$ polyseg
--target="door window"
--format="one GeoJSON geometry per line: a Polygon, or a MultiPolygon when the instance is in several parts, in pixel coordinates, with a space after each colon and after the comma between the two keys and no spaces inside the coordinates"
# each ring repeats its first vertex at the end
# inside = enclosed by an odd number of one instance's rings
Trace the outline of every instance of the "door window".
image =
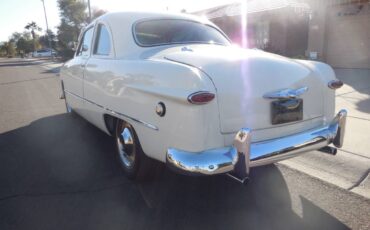
{"type": "Polygon", "coordinates": [[[90,29],[86,30],[84,34],[78,50],[77,52],[77,56],[89,56],[91,43],[93,35],[93,28],[88,28],[90,29]]]}
{"type": "Polygon", "coordinates": [[[107,57],[110,53],[111,47],[111,42],[109,33],[106,27],[102,24],[101,23],[98,27],[96,40],[95,41],[94,54],[101,55],[107,55],[107,57]]]}

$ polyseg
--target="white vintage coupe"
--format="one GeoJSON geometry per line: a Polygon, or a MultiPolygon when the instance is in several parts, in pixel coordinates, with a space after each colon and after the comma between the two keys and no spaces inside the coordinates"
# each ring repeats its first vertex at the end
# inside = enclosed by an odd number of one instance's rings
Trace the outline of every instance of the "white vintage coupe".
{"type": "Polygon", "coordinates": [[[67,110],[78,114],[116,139],[118,161],[129,178],[142,179],[151,174],[153,159],[166,163],[171,168],[186,175],[203,175],[228,174],[242,182],[247,180],[250,168],[268,164],[292,157],[308,151],[317,150],[334,154],[343,143],[347,111],[342,110],[335,114],[335,90],[344,84],[336,78],[332,68],[324,63],[291,59],[258,50],[243,49],[232,45],[227,37],[217,26],[204,19],[184,14],[123,12],[106,14],[95,20],[82,31],[74,58],[66,63],[61,70],[62,98],[65,98],[67,110]]]}

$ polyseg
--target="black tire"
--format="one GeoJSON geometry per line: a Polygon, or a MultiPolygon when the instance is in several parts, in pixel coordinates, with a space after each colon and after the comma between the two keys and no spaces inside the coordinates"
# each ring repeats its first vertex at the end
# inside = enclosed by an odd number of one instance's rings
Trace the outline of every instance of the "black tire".
{"type": "Polygon", "coordinates": [[[122,169],[128,178],[132,180],[139,181],[145,181],[152,180],[155,173],[158,169],[159,163],[152,159],[146,156],[141,147],[139,140],[135,131],[133,127],[128,123],[119,119],[116,123],[115,141],[116,145],[116,154],[120,165],[122,169]]]}

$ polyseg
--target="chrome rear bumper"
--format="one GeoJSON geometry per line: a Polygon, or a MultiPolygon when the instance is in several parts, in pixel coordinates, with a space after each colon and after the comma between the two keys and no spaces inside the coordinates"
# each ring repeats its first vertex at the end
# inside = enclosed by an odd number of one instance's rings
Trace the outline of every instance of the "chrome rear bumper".
{"type": "Polygon", "coordinates": [[[247,128],[241,129],[235,137],[233,146],[199,152],[188,152],[172,148],[168,149],[166,160],[168,166],[172,169],[180,173],[190,175],[211,175],[232,172],[236,174],[239,178],[247,177],[250,168],[268,164],[296,156],[305,152],[320,149],[330,144],[334,144],[338,148],[342,147],[345,130],[347,111],[342,109],[335,117],[329,125],[320,127],[304,132],[280,138],[253,143],[251,143],[251,130],[247,128]]]}

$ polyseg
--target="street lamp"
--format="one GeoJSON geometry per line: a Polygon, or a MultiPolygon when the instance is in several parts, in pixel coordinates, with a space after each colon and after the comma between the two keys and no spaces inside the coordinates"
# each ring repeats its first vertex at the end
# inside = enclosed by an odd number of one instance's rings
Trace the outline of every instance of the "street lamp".
{"type": "Polygon", "coordinates": [[[45,7],[44,0],[41,0],[43,4],[44,13],[45,17],[46,25],[47,30],[46,31],[48,35],[48,39],[49,43],[50,53],[53,61],[54,59],[52,51],[52,47],[51,40],[49,32],[48,23],[46,11],[45,7]]]}

